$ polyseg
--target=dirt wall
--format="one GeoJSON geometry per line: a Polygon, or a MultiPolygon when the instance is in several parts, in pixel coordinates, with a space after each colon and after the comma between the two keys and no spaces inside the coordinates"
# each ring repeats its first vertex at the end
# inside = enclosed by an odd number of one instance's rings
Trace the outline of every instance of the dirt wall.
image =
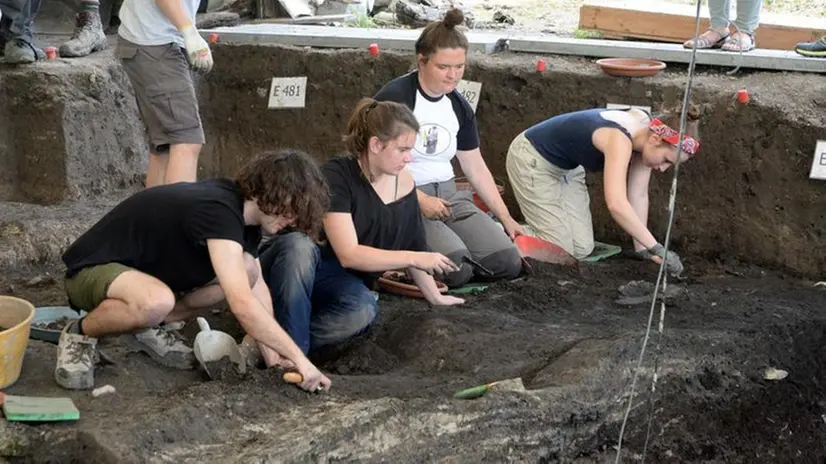
{"type": "Polygon", "coordinates": [[[65,60],[40,63],[36,66],[10,67],[0,68],[0,201],[16,201],[41,204],[53,204],[61,201],[92,197],[121,190],[141,183],[147,160],[147,143],[129,82],[118,62],[113,59],[111,50],[76,62],[65,60]]]}
{"type": "MultiPolygon", "coordinates": [[[[826,138],[825,98],[813,89],[826,88],[826,77],[812,74],[758,73],[727,77],[722,70],[702,70],[695,79],[693,101],[703,109],[702,154],[681,168],[677,214],[673,234],[675,247],[689,264],[694,258],[735,259],[814,276],[826,273],[826,247],[817,246],[826,229],[826,183],[807,179],[817,138],[826,138]],[[747,105],[737,104],[733,97],[738,88],[749,88],[753,101],[747,105]]],[[[214,50],[216,70],[198,83],[208,141],[202,156],[203,175],[230,174],[254,152],[281,147],[298,147],[324,159],[343,147],[339,139],[351,110],[360,97],[374,94],[387,81],[410,70],[412,55],[382,52],[376,59],[364,51],[327,51],[267,46],[217,45],[214,50]],[[271,77],[307,76],[309,84],[305,109],[266,109],[271,77]]],[[[510,140],[532,124],[557,113],[605,105],[609,102],[652,106],[656,110],[682,102],[687,70],[673,66],[658,77],[641,79],[614,78],[604,75],[587,59],[545,57],[551,66],[541,75],[534,70],[534,57],[507,55],[501,56],[472,56],[464,79],[482,82],[481,99],[477,109],[483,153],[494,175],[506,180],[505,157],[510,140]]],[[[589,175],[596,239],[629,246],[630,240],[614,223],[603,204],[600,175],[589,175]]],[[[650,225],[656,236],[664,238],[668,192],[672,171],[654,176],[650,196],[650,225]]],[[[508,189],[507,200],[518,216],[518,210],[508,189]]]]}

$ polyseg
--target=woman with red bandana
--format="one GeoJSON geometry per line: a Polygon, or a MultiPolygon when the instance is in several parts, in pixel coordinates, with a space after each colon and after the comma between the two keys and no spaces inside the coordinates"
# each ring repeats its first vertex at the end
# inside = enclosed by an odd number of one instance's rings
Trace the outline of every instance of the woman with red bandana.
{"type": "Polygon", "coordinates": [[[537,236],[559,245],[578,259],[588,257],[594,249],[593,228],[590,207],[590,200],[585,180],[585,172],[603,172],[605,200],[613,219],[633,238],[636,256],[659,263],[664,260],[671,275],[680,275],[683,267],[678,255],[670,250],[666,255],[664,248],[647,228],[649,182],[652,170],[665,171],[678,161],[684,162],[696,154],[699,148],[698,129],[699,112],[693,105],[688,112],[688,122],[682,142],[679,141],[680,113],[670,113],[655,117],[640,109],[632,108],[615,110],[593,109],[558,115],[538,123],[517,136],[510,146],[506,166],[515,196],[527,223],[537,236]]]}

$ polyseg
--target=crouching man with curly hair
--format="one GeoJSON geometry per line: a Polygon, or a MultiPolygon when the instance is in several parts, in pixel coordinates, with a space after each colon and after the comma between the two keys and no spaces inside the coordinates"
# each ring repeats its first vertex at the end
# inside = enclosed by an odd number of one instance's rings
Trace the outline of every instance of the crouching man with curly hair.
{"type": "Polygon", "coordinates": [[[256,252],[263,233],[274,234],[288,225],[317,238],[329,201],[327,184],[316,163],[306,154],[294,150],[262,154],[243,167],[234,179],[213,179],[190,183],[176,183],[143,190],[120,203],[70,246],[62,258],[67,267],[65,287],[70,304],[75,310],[89,312],[86,316],[66,326],[60,337],[55,377],[58,384],[67,389],[93,388],[97,341],[101,336],[123,334],[125,343],[146,353],[156,361],[168,367],[191,370],[196,364],[192,349],[185,345],[175,330],[204,309],[225,300],[252,342],[267,366],[282,365],[296,369],[303,377],[302,388],[311,391],[330,388],[330,380],[319,372],[275,320],[269,291],[263,279],[256,252]]]}

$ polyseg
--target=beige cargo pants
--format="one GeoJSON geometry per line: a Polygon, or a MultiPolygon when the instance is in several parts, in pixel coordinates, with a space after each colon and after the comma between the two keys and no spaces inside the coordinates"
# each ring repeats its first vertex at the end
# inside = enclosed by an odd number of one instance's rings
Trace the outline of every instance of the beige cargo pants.
{"type": "Polygon", "coordinates": [[[585,181],[585,171],[582,165],[572,170],[562,169],[552,164],[542,157],[525,136],[523,132],[513,140],[508,151],[506,165],[510,183],[525,220],[536,236],[560,246],[576,258],[581,259],[591,254],[594,248],[594,238],[589,195],[585,181]]]}

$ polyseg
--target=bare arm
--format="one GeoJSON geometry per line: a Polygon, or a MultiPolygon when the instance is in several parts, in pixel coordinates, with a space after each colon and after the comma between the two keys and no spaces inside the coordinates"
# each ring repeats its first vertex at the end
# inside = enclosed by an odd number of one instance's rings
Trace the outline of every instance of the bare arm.
{"type": "Polygon", "coordinates": [[[627,192],[627,183],[628,169],[631,158],[632,148],[630,140],[617,129],[602,128],[595,131],[593,137],[594,145],[604,153],[605,161],[603,178],[606,204],[614,220],[635,240],[648,249],[657,244],[656,240],[638,216],[628,199],[627,192]]]}
{"type": "Polygon", "coordinates": [[[359,244],[351,214],[347,213],[326,213],[324,220],[324,229],[328,239],[343,267],[366,272],[375,272],[405,268],[412,265],[414,252],[406,251],[394,251],[384,250],[359,244]]]}
{"type": "Polygon", "coordinates": [[[180,31],[192,24],[192,20],[188,16],[182,5],[182,0],[155,0],[156,4],[167,19],[180,31]]]}
{"type": "MultiPolygon", "coordinates": [[[[652,170],[643,164],[641,156],[637,156],[632,158],[628,174],[628,199],[641,222],[647,229],[647,220],[649,209],[649,201],[648,188],[652,170]]],[[[638,251],[646,248],[639,242],[634,239],[634,249],[638,251]]]]}
{"type": "Polygon", "coordinates": [[[480,149],[478,148],[468,151],[457,151],[457,157],[464,172],[473,188],[477,191],[479,196],[485,203],[499,220],[503,222],[511,217],[509,212],[498,190],[492,175],[483,158],[480,149]]]}
{"type": "Polygon", "coordinates": [[[408,272],[413,280],[419,288],[427,302],[435,305],[440,303],[441,294],[433,277],[425,272],[415,268],[408,268],[408,272]]]}
{"type": "Polygon", "coordinates": [[[294,363],[300,369],[312,365],[300,349],[274,319],[271,300],[268,293],[265,297],[266,286],[260,273],[254,289],[250,287],[244,262],[242,245],[234,241],[222,239],[208,239],[207,245],[213,267],[220,285],[231,310],[244,330],[253,338],[294,363]]]}

